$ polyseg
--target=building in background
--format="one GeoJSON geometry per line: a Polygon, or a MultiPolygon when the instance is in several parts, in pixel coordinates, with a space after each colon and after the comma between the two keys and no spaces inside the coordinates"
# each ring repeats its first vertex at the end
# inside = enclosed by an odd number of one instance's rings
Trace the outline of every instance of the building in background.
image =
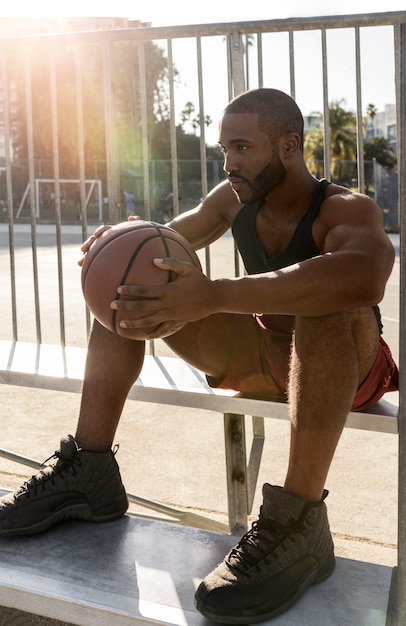
{"type": "Polygon", "coordinates": [[[366,129],[366,141],[369,141],[374,138],[383,137],[388,140],[390,146],[395,155],[397,149],[396,130],[396,108],[395,104],[386,104],[384,111],[377,111],[373,117],[368,117],[366,129]]]}

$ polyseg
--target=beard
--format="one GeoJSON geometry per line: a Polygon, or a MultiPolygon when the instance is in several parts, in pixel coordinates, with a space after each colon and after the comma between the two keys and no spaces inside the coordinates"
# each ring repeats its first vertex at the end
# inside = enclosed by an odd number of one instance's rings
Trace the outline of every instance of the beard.
{"type": "Polygon", "coordinates": [[[277,186],[284,178],[286,174],[286,170],[279,156],[275,156],[251,182],[249,180],[230,172],[229,176],[240,178],[244,181],[247,190],[239,190],[236,194],[239,200],[243,204],[250,204],[261,200],[277,186]]]}

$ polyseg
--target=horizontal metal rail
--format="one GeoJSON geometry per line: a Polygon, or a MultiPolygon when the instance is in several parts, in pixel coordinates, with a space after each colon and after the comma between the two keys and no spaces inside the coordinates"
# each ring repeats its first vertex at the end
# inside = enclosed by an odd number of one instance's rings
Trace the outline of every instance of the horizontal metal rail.
{"type": "Polygon", "coordinates": [[[49,37],[57,37],[62,41],[67,38],[70,42],[77,40],[100,40],[107,38],[115,41],[126,40],[133,37],[140,40],[150,40],[171,39],[188,37],[221,36],[234,31],[244,34],[254,32],[263,33],[331,29],[339,29],[361,27],[400,25],[405,22],[405,11],[390,12],[311,17],[295,17],[283,19],[257,20],[238,22],[211,23],[171,26],[123,28],[106,31],[84,31],[73,33],[61,33],[49,35],[37,35],[2,38],[4,43],[25,40],[35,41],[49,37]]]}

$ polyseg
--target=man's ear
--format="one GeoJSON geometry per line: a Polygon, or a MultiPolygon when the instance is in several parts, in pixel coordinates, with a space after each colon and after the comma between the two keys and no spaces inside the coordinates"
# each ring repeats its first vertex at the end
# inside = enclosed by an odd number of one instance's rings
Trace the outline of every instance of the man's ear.
{"type": "Polygon", "coordinates": [[[300,136],[296,133],[290,133],[283,136],[280,141],[280,147],[281,153],[284,158],[290,158],[299,151],[301,151],[301,141],[300,136]]]}

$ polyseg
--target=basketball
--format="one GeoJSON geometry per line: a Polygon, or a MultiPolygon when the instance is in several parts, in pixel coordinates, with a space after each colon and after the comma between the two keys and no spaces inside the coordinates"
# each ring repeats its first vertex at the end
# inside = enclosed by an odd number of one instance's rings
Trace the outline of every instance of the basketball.
{"type": "Polygon", "coordinates": [[[199,259],[189,243],[176,231],[166,226],[148,221],[136,220],[117,224],[105,231],[91,245],[83,260],[81,276],[82,288],[85,300],[91,312],[100,323],[112,332],[117,332],[121,319],[137,319],[137,313],[133,311],[118,311],[110,308],[111,301],[121,299],[116,289],[122,284],[157,286],[176,280],[176,273],[157,268],[153,262],[154,258],[172,257],[178,260],[190,262],[201,270],[199,259]]]}

